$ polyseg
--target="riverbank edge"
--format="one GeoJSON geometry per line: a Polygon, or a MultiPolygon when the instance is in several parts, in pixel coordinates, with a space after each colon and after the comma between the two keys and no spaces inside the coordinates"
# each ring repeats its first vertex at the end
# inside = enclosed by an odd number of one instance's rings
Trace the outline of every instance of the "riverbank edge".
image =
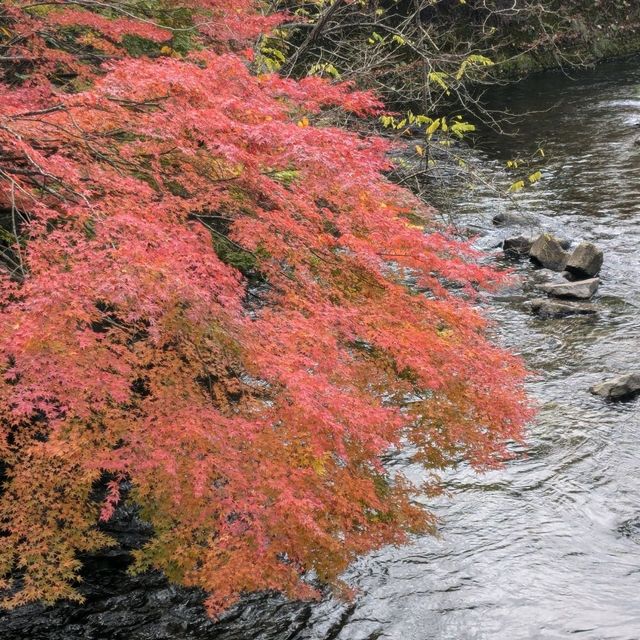
{"type": "Polygon", "coordinates": [[[521,79],[533,73],[563,69],[567,70],[587,66],[593,66],[607,61],[629,57],[640,54],[640,22],[623,25],[612,25],[608,27],[585,29],[580,40],[573,39],[569,42],[560,42],[555,50],[544,50],[534,49],[507,57],[497,62],[499,77],[503,79],[521,79]]]}

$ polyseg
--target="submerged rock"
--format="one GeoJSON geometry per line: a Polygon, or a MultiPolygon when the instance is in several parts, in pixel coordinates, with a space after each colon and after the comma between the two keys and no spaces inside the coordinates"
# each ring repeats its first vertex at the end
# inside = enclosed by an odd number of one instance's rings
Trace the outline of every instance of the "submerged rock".
{"type": "Polygon", "coordinates": [[[505,239],[502,244],[503,251],[508,255],[515,256],[519,256],[528,255],[535,240],[535,238],[531,236],[518,235],[511,237],[505,239]]]}
{"type": "Polygon", "coordinates": [[[495,215],[492,221],[495,226],[530,226],[538,224],[538,220],[534,216],[507,212],[502,212],[495,215]]]}
{"type": "Polygon", "coordinates": [[[582,242],[576,248],[569,258],[566,264],[566,269],[572,274],[580,278],[591,278],[595,276],[599,273],[603,263],[603,252],[592,243],[582,242]]]}
{"type": "Polygon", "coordinates": [[[548,299],[534,299],[529,302],[528,305],[532,312],[542,318],[558,318],[576,315],[593,315],[597,313],[597,309],[592,304],[548,299]]]}
{"type": "Polygon", "coordinates": [[[618,533],[636,543],[640,543],[640,517],[635,517],[620,524],[617,529],[618,533]]]}
{"type": "Polygon", "coordinates": [[[561,298],[590,299],[596,292],[600,282],[599,277],[586,280],[582,280],[574,282],[554,283],[544,284],[538,285],[538,289],[545,292],[551,296],[561,298]]]}
{"type": "Polygon", "coordinates": [[[564,271],[569,256],[558,239],[550,233],[544,233],[535,240],[529,252],[530,257],[536,262],[546,268],[556,271],[564,271]]]}
{"type": "Polygon", "coordinates": [[[640,373],[631,373],[607,380],[592,386],[589,390],[593,394],[612,400],[621,400],[631,398],[640,394],[640,373]]]}

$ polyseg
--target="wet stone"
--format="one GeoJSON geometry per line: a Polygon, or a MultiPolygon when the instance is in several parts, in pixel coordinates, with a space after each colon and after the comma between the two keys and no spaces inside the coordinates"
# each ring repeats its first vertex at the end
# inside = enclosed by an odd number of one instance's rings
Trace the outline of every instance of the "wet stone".
{"type": "Polygon", "coordinates": [[[555,283],[544,284],[538,285],[538,289],[546,293],[551,296],[559,298],[589,299],[597,292],[600,281],[597,277],[590,279],[573,282],[555,283]]]}
{"type": "Polygon", "coordinates": [[[543,284],[563,284],[567,282],[567,279],[564,274],[548,269],[542,268],[532,271],[531,277],[536,283],[543,284]]]}
{"type": "Polygon", "coordinates": [[[499,227],[514,226],[533,226],[538,224],[538,221],[536,217],[532,215],[502,212],[495,215],[492,220],[494,225],[499,227]]]}
{"type": "Polygon", "coordinates": [[[511,237],[505,239],[502,244],[503,251],[509,256],[521,256],[528,255],[534,242],[535,238],[531,236],[520,235],[511,237]]]}
{"type": "Polygon", "coordinates": [[[545,233],[538,237],[531,247],[529,254],[532,259],[543,267],[551,270],[560,272],[564,270],[569,257],[567,253],[563,248],[559,240],[551,234],[545,233]]]}
{"type": "Polygon", "coordinates": [[[621,400],[633,398],[640,393],[640,373],[631,373],[609,379],[595,385],[590,388],[591,393],[610,400],[621,400]]]}
{"type": "Polygon", "coordinates": [[[542,318],[559,318],[577,315],[595,315],[597,311],[596,307],[588,303],[582,303],[549,299],[535,299],[530,301],[527,305],[534,314],[542,318]]]}
{"type": "Polygon", "coordinates": [[[575,276],[581,278],[591,278],[595,276],[599,273],[603,263],[603,252],[592,243],[582,242],[576,248],[566,263],[566,269],[575,276]]]}

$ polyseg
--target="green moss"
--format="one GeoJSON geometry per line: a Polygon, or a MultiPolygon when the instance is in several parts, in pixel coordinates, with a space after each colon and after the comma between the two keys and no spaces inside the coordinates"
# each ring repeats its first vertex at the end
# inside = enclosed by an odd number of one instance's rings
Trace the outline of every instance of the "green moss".
{"type": "Polygon", "coordinates": [[[505,76],[518,76],[566,65],[577,65],[592,64],[607,59],[625,56],[640,52],[640,6],[627,0],[612,0],[604,5],[587,0],[564,0],[551,5],[559,12],[549,18],[549,24],[545,25],[547,33],[557,34],[553,47],[543,45],[529,51],[531,40],[536,31],[532,26],[528,29],[521,27],[515,34],[508,27],[502,35],[512,37],[512,46],[502,49],[497,57],[500,73],[505,76]]]}

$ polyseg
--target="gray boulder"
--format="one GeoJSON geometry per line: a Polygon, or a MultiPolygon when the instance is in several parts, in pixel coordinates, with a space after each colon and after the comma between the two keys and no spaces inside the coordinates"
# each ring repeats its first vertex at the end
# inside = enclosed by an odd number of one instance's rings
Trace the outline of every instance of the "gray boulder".
{"type": "Polygon", "coordinates": [[[548,299],[534,299],[527,304],[533,313],[542,318],[559,318],[576,315],[593,315],[597,313],[596,309],[592,304],[548,299]]]}
{"type": "Polygon", "coordinates": [[[599,273],[603,263],[603,252],[592,243],[582,242],[576,248],[569,258],[566,264],[566,269],[573,275],[580,278],[591,278],[595,276],[599,273]]]}
{"type": "Polygon", "coordinates": [[[621,400],[631,398],[640,393],[640,373],[631,373],[607,380],[595,385],[590,388],[590,393],[612,400],[621,400]]]}
{"type": "Polygon", "coordinates": [[[564,271],[569,255],[564,250],[559,240],[549,233],[544,233],[535,240],[529,252],[530,257],[536,262],[546,268],[556,271],[564,271]]]}
{"type": "Polygon", "coordinates": [[[590,299],[596,292],[600,282],[599,278],[594,278],[590,279],[573,282],[557,283],[544,284],[538,285],[538,289],[545,292],[551,296],[559,298],[590,299]]]}

